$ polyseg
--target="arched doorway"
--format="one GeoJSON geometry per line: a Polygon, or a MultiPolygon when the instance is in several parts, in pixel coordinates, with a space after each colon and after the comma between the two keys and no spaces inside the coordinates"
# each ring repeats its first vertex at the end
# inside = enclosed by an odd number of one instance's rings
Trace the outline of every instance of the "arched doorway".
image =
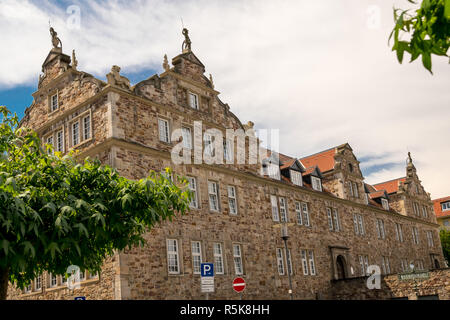
{"type": "Polygon", "coordinates": [[[439,259],[435,259],[434,261],[435,267],[435,269],[440,269],[440,264],[438,260],[439,259]]]}
{"type": "Polygon", "coordinates": [[[345,260],[343,256],[339,255],[337,258],[336,262],[337,278],[339,280],[346,279],[346,265],[345,260]]]}

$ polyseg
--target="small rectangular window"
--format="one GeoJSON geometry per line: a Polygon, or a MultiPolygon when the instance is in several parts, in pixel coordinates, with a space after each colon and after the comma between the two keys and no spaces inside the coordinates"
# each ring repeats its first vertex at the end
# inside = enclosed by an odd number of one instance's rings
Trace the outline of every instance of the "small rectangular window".
{"type": "Polygon", "coordinates": [[[89,114],[88,116],[84,117],[83,120],[83,139],[86,140],[90,139],[91,135],[91,118],[89,114]]]}
{"type": "MultiPolygon", "coordinates": [[[[50,147],[54,148],[54,141],[53,136],[49,136],[46,140],[46,144],[52,146],[50,147]]],[[[52,154],[53,152],[54,151],[49,151],[49,154],[52,154]]]]}
{"type": "Polygon", "coordinates": [[[79,122],[74,122],[72,125],[72,146],[77,146],[80,142],[79,124],[79,122]]]}
{"type": "Polygon", "coordinates": [[[303,186],[303,183],[302,176],[301,172],[296,171],[292,170],[290,170],[291,176],[291,182],[295,185],[299,186],[303,186]]]}
{"type": "Polygon", "coordinates": [[[359,230],[361,235],[365,235],[364,219],[363,219],[362,215],[358,215],[359,230]]]}
{"type": "Polygon", "coordinates": [[[359,198],[359,192],[357,183],[355,181],[353,189],[354,193],[354,197],[359,198]]]}
{"type": "Polygon", "coordinates": [[[434,245],[433,232],[431,231],[427,231],[427,237],[428,245],[430,248],[434,247],[434,245]]]}
{"type": "Polygon", "coordinates": [[[42,277],[40,274],[35,280],[35,291],[40,291],[42,288],[42,277]]]}
{"type": "Polygon", "coordinates": [[[236,192],[236,188],[233,186],[229,186],[228,189],[229,204],[230,214],[232,215],[236,215],[238,214],[237,201],[236,192]]]}
{"type": "Polygon", "coordinates": [[[219,274],[224,274],[223,252],[222,248],[222,244],[218,243],[214,243],[214,258],[216,273],[219,274]]]}
{"type": "Polygon", "coordinates": [[[310,227],[311,225],[309,212],[309,208],[307,203],[302,203],[303,216],[304,224],[305,226],[310,227]]]}
{"type": "Polygon", "coordinates": [[[281,222],[288,222],[288,218],[287,207],[285,198],[279,198],[280,206],[280,212],[281,222]]]}
{"type": "Polygon", "coordinates": [[[377,219],[376,223],[378,238],[384,240],[385,238],[385,234],[384,221],[380,219],[377,219]]]}
{"type": "Polygon", "coordinates": [[[235,270],[236,275],[242,275],[243,273],[243,268],[242,257],[241,246],[239,245],[234,245],[233,248],[233,254],[234,258],[235,270]]]}
{"type": "Polygon", "coordinates": [[[170,143],[170,136],[169,131],[170,133],[169,127],[169,123],[168,121],[163,119],[159,119],[158,121],[159,125],[159,135],[160,141],[167,143],[170,143]]]}
{"type": "Polygon", "coordinates": [[[51,110],[52,112],[57,110],[58,108],[59,110],[59,103],[58,94],[56,94],[51,96],[51,110]]]}
{"type": "Polygon", "coordinates": [[[234,159],[233,143],[229,140],[224,140],[223,147],[224,145],[224,159],[226,163],[232,163],[234,159]]]}
{"type": "Polygon", "coordinates": [[[209,200],[210,206],[210,210],[213,211],[218,212],[219,210],[219,203],[218,201],[219,197],[218,190],[218,186],[216,182],[213,182],[209,181],[208,184],[209,200]]]}
{"type": "Polygon", "coordinates": [[[402,242],[403,242],[403,234],[402,225],[397,223],[396,224],[396,237],[397,241],[402,242]]]}
{"type": "Polygon", "coordinates": [[[271,201],[272,213],[273,221],[277,222],[281,221],[279,219],[278,202],[277,197],[275,196],[271,196],[271,201]]]}
{"type": "Polygon", "coordinates": [[[312,276],[316,275],[316,271],[315,264],[314,255],[313,251],[309,251],[309,261],[310,269],[310,273],[312,276]]]}
{"type": "Polygon", "coordinates": [[[308,260],[307,256],[307,252],[306,250],[302,250],[301,253],[301,257],[303,270],[303,274],[305,275],[309,275],[308,260]]]}
{"type": "Polygon", "coordinates": [[[327,214],[328,220],[329,230],[332,231],[334,230],[333,218],[332,213],[332,209],[330,208],[325,209],[327,210],[327,214]]]}
{"type": "Polygon", "coordinates": [[[213,157],[215,153],[214,142],[213,144],[213,139],[212,135],[205,133],[204,136],[204,142],[205,150],[204,152],[206,156],[208,156],[213,157]]]}
{"type": "Polygon", "coordinates": [[[299,225],[303,225],[303,217],[302,212],[301,203],[297,202],[295,204],[295,208],[297,219],[297,224],[299,225]]]}
{"type": "Polygon", "coordinates": [[[197,95],[193,93],[189,92],[189,103],[190,107],[196,110],[199,110],[199,100],[198,95],[197,95]]]}
{"type": "Polygon", "coordinates": [[[49,287],[51,288],[55,288],[57,286],[58,278],[57,276],[52,274],[51,272],[49,275],[49,287]]]}
{"type": "Polygon", "coordinates": [[[200,274],[201,272],[202,257],[201,242],[197,241],[193,241],[195,242],[192,242],[192,249],[193,269],[193,273],[196,274],[200,274]]]}
{"type": "Polygon", "coordinates": [[[185,149],[192,150],[192,136],[191,129],[187,127],[182,127],[182,134],[183,142],[183,146],[185,149]]]}
{"type": "Polygon", "coordinates": [[[190,206],[191,208],[198,209],[198,198],[197,187],[197,183],[196,178],[190,177],[188,177],[189,186],[189,190],[192,192],[193,196],[190,206]]]}
{"type": "Polygon", "coordinates": [[[417,246],[419,243],[419,233],[417,228],[415,227],[412,228],[413,241],[417,246]]]}
{"type": "Polygon", "coordinates": [[[338,211],[335,207],[333,210],[334,227],[335,231],[340,231],[341,229],[340,224],[340,220],[339,216],[338,211]]]}
{"type": "Polygon", "coordinates": [[[56,151],[59,152],[63,153],[64,151],[64,134],[62,130],[60,131],[58,131],[56,135],[56,151]]]}
{"type": "Polygon", "coordinates": [[[168,270],[169,274],[179,274],[180,272],[179,255],[178,244],[178,240],[173,239],[169,239],[168,241],[167,239],[167,245],[168,265],[168,270]]]}
{"type": "Polygon", "coordinates": [[[277,264],[279,275],[284,275],[285,273],[284,265],[284,261],[283,252],[281,248],[277,248],[277,264]]]}
{"type": "Polygon", "coordinates": [[[322,191],[322,186],[321,179],[316,177],[311,177],[312,185],[312,186],[314,190],[322,192],[323,190],[322,191]]]}

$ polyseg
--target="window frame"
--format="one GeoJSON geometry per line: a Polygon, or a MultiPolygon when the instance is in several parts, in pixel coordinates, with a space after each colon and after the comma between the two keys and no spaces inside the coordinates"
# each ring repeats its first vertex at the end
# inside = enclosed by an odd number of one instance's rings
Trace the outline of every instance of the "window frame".
{"type": "Polygon", "coordinates": [[[322,192],[323,192],[322,179],[319,178],[314,176],[311,176],[311,180],[312,188],[317,191],[322,192]]]}
{"type": "Polygon", "coordinates": [[[239,211],[238,208],[238,204],[236,187],[231,185],[230,184],[227,188],[228,194],[228,204],[230,212],[229,211],[230,215],[237,216],[239,211]],[[234,210],[232,213],[232,204],[234,200],[234,210]],[[231,194],[230,193],[231,190],[233,190],[231,194]]]}
{"type": "Polygon", "coordinates": [[[181,127],[183,142],[182,140],[183,146],[183,148],[186,150],[193,150],[193,143],[192,128],[188,126],[184,126],[183,124],[182,129],[181,127]],[[189,137],[186,137],[185,133],[188,132],[189,132],[189,137]],[[187,144],[188,141],[188,146],[187,144]]]}
{"type": "Polygon", "coordinates": [[[201,274],[201,264],[203,263],[202,250],[202,245],[201,241],[191,241],[191,250],[192,262],[192,266],[193,274],[196,275],[197,275],[201,274]],[[194,252],[194,244],[197,244],[198,246],[199,252],[194,252]],[[196,263],[196,259],[197,257],[199,261],[198,269],[195,268],[197,268],[196,263]]]}
{"type": "Polygon", "coordinates": [[[199,209],[199,200],[198,189],[197,178],[188,176],[187,178],[188,180],[188,187],[190,191],[194,193],[194,196],[190,204],[190,208],[195,209],[199,209]],[[194,188],[192,188],[192,180],[194,183],[194,188]],[[195,206],[192,205],[193,202],[195,202],[195,206]]]}
{"type": "Polygon", "coordinates": [[[167,252],[167,260],[168,274],[171,275],[180,275],[181,273],[180,251],[179,241],[180,240],[176,239],[171,238],[173,239],[168,239],[166,240],[167,252]],[[171,255],[175,256],[176,259],[176,271],[171,270],[171,267],[175,267],[174,265],[171,265],[171,255]],[[174,241],[175,247],[174,245],[175,251],[171,251],[170,249],[171,245],[170,246],[170,241],[174,241]]]}
{"type": "Polygon", "coordinates": [[[166,118],[158,117],[158,130],[159,142],[170,144],[171,142],[171,130],[170,121],[166,118]],[[165,132],[161,132],[162,126],[163,123],[165,132]],[[164,133],[164,138],[163,136],[164,133]]]}
{"type": "Polygon", "coordinates": [[[242,248],[240,244],[233,244],[233,258],[235,270],[235,274],[238,275],[243,275],[244,273],[243,259],[242,248]],[[238,255],[236,252],[236,248],[240,249],[238,250],[238,255]],[[240,270],[237,269],[241,268],[240,269],[240,270]]]}
{"type": "Polygon", "coordinates": [[[188,91],[188,102],[189,106],[191,109],[199,111],[200,109],[200,96],[197,94],[191,91],[188,91]],[[195,100],[195,106],[192,105],[193,99],[192,101],[191,97],[195,97],[194,102],[195,100]]]}
{"type": "Polygon", "coordinates": [[[49,97],[49,114],[51,114],[59,110],[60,110],[59,92],[59,90],[57,90],[56,93],[50,94],[49,97]],[[53,101],[54,102],[53,98],[56,97],[56,108],[54,108],[54,107],[53,101]]]}
{"type": "Polygon", "coordinates": [[[280,218],[280,222],[285,223],[289,223],[289,218],[287,201],[285,197],[280,197],[278,198],[279,202],[279,208],[280,218]]]}
{"type": "Polygon", "coordinates": [[[291,181],[294,185],[302,187],[303,185],[303,178],[301,172],[300,172],[290,169],[290,170],[291,181]]]}
{"type": "Polygon", "coordinates": [[[214,259],[215,273],[218,275],[224,275],[225,273],[225,265],[223,253],[223,244],[218,242],[214,242],[216,243],[213,243],[213,255],[214,259]],[[218,259],[220,260],[222,269],[220,269],[218,262],[217,263],[218,259]],[[220,253],[217,253],[216,248],[218,248],[220,249],[220,253]]]}
{"type": "Polygon", "coordinates": [[[278,273],[280,276],[284,276],[286,274],[285,270],[284,261],[284,256],[283,249],[280,248],[276,248],[277,265],[278,273]]]}
{"type": "Polygon", "coordinates": [[[221,210],[220,201],[219,185],[218,182],[208,180],[208,191],[209,207],[211,212],[220,213],[221,210]],[[216,201],[216,205],[217,209],[212,208],[211,196],[215,196],[216,201]],[[215,193],[211,193],[211,186],[215,186],[215,193]]]}
{"type": "Polygon", "coordinates": [[[272,214],[272,218],[274,222],[280,222],[280,214],[279,210],[278,197],[275,195],[271,195],[270,197],[271,202],[272,214]],[[273,210],[276,209],[276,212],[273,210]]]}

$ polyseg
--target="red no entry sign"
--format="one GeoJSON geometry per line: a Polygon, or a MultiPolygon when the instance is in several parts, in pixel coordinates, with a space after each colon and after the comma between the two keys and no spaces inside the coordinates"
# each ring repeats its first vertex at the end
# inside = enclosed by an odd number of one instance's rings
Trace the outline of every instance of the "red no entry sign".
{"type": "Polygon", "coordinates": [[[236,278],[233,282],[233,288],[237,293],[241,293],[245,290],[246,286],[245,280],[241,278],[236,278]]]}

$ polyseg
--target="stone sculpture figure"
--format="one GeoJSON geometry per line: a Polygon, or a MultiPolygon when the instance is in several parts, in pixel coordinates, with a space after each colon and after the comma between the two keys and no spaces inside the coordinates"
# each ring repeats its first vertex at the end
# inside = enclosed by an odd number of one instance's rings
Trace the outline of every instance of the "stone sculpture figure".
{"type": "Polygon", "coordinates": [[[53,27],[51,27],[50,30],[50,35],[51,33],[53,47],[56,49],[58,48],[62,48],[62,42],[58,36],[57,37],[57,32],[55,31],[53,27]]]}
{"type": "Polygon", "coordinates": [[[110,73],[106,75],[108,83],[108,84],[119,87],[126,90],[130,90],[130,81],[129,79],[125,77],[120,75],[121,68],[117,66],[113,66],[110,73]]]}
{"type": "Polygon", "coordinates": [[[183,48],[182,46],[183,53],[191,52],[191,47],[192,43],[189,36],[189,32],[188,29],[184,28],[182,33],[185,37],[185,41],[183,43],[183,48]]]}

